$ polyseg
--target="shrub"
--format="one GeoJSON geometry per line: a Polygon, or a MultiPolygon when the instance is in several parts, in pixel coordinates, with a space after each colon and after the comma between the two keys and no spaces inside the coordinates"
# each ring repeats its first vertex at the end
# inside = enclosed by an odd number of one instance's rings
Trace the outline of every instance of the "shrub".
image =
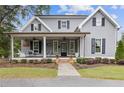
{"type": "Polygon", "coordinates": [[[76,59],[76,62],[80,64],[86,64],[85,59],[86,58],[82,58],[80,57],[76,59]]]}
{"type": "Polygon", "coordinates": [[[116,62],[116,60],[114,59],[109,59],[109,60],[111,64],[115,64],[116,62]]]}
{"type": "Polygon", "coordinates": [[[118,44],[118,47],[117,47],[115,56],[116,60],[124,59],[124,46],[122,41],[120,40],[118,44]]]}
{"type": "Polygon", "coordinates": [[[97,57],[94,59],[95,63],[101,63],[102,58],[101,57],[97,57]]]}
{"type": "Polygon", "coordinates": [[[93,58],[85,58],[85,60],[86,64],[91,65],[91,64],[95,64],[95,62],[93,58]]]}
{"type": "Polygon", "coordinates": [[[28,60],[29,63],[33,63],[34,60],[28,60]]]}
{"type": "Polygon", "coordinates": [[[52,59],[46,59],[47,63],[52,63],[52,59]]]}
{"type": "Polygon", "coordinates": [[[110,63],[108,58],[103,58],[102,61],[103,64],[109,64],[110,63]]]}
{"type": "Polygon", "coordinates": [[[21,63],[27,63],[27,60],[25,59],[21,59],[21,63]]]}
{"type": "Polygon", "coordinates": [[[39,64],[42,63],[38,60],[34,60],[33,63],[35,64],[39,64]]]}
{"type": "Polygon", "coordinates": [[[46,64],[47,62],[47,60],[45,59],[41,59],[41,63],[46,64]]]}
{"type": "Polygon", "coordinates": [[[117,61],[117,64],[122,65],[124,65],[124,59],[121,59],[117,61]]]}
{"type": "Polygon", "coordinates": [[[10,62],[14,64],[18,63],[18,60],[11,60],[10,62]]]}

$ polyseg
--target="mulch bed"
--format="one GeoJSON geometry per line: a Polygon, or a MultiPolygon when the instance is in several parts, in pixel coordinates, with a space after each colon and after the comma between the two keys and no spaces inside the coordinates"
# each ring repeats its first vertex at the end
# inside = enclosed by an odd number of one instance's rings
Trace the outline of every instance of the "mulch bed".
{"type": "Polygon", "coordinates": [[[0,60],[0,68],[4,68],[15,67],[35,67],[46,68],[57,69],[58,65],[57,67],[57,64],[53,63],[48,63],[44,64],[42,63],[38,64],[28,63],[14,63],[16,64],[12,63],[8,63],[10,62],[6,60],[0,60]]]}
{"type": "Polygon", "coordinates": [[[94,64],[90,65],[84,64],[74,63],[73,66],[77,69],[82,69],[93,68],[103,66],[108,65],[110,64],[94,64]]]}

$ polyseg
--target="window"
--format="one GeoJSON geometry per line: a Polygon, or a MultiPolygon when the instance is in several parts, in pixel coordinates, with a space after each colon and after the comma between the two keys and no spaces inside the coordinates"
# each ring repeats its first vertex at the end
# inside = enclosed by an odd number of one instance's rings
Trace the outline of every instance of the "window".
{"type": "Polygon", "coordinates": [[[97,18],[96,22],[96,26],[101,26],[101,22],[102,24],[101,19],[102,18],[97,18]]]}
{"type": "Polygon", "coordinates": [[[34,24],[31,24],[31,31],[34,31],[34,24]]]}
{"type": "Polygon", "coordinates": [[[38,31],[41,31],[41,24],[38,24],[38,31]]]}
{"type": "Polygon", "coordinates": [[[60,21],[59,19],[58,24],[58,29],[65,28],[69,29],[70,27],[70,21],[68,20],[64,20],[60,21]]]}
{"type": "Polygon", "coordinates": [[[53,53],[56,54],[58,53],[58,40],[53,40],[53,53]]]}
{"type": "Polygon", "coordinates": [[[67,22],[65,21],[61,21],[62,26],[61,24],[62,28],[66,28],[67,26],[67,22]]]}
{"type": "Polygon", "coordinates": [[[91,41],[91,54],[100,53],[105,54],[106,48],[106,39],[105,38],[99,39],[92,38],[91,41]]]}
{"type": "Polygon", "coordinates": [[[101,52],[101,39],[95,39],[95,52],[97,53],[101,52]]]}
{"type": "Polygon", "coordinates": [[[102,18],[102,26],[105,26],[105,18],[102,18]]]}
{"type": "Polygon", "coordinates": [[[96,26],[96,18],[93,18],[92,21],[92,25],[95,26],[96,26]]]}
{"type": "Polygon", "coordinates": [[[69,43],[69,53],[71,54],[75,53],[75,40],[70,40],[69,43]]]}

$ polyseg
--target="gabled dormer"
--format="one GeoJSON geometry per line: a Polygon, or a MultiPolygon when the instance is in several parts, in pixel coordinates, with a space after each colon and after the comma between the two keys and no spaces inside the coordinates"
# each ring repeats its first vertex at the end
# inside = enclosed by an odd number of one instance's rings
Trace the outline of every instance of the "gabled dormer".
{"type": "Polygon", "coordinates": [[[40,32],[38,31],[45,32],[52,32],[52,30],[44,23],[46,22],[44,22],[38,17],[35,16],[31,18],[28,22],[27,24],[26,22],[26,26],[25,24],[21,29],[22,32],[40,32]]]}

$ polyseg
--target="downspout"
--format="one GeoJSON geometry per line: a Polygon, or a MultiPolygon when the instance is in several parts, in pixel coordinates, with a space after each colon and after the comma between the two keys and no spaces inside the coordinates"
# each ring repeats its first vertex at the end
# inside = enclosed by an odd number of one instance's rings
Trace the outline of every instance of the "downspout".
{"type": "Polygon", "coordinates": [[[86,33],[84,36],[84,54],[83,54],[85,58],[85,41],[86,33]]]}

